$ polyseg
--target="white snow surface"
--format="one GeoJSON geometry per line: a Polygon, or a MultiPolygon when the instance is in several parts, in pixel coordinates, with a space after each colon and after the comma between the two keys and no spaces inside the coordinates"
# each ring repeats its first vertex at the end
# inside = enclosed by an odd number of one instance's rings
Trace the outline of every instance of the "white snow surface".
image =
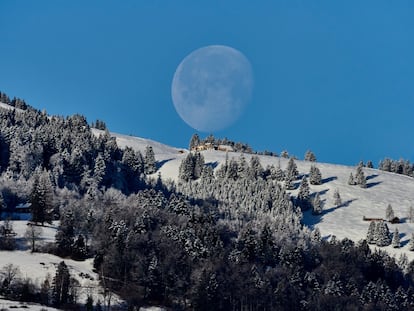
{"type": "Polygon", "coordinates": [[[42,311],[59,311],[60,309],[53,308],[51,307],[47,307],[39,304],[20,302],[2,299],[0,299],[0,310],[21,310],[42,311]]]}
{"type": "MultiPolygon", "coordinates": [[[[339,239],[348,238],[356,242],[366,237],[369,222],[362,220],[364,216],[368,218],[385,218],[385,210],[388,204],[392,205],[395,215],[401,219],[401,224],[388,224],[391,233],[397,228],[400,234],[402,247],[396,249],[391,246],[380,248],[397,257],[404,252],[410,260],[414,260],[414,252],[408,251],[408,243],[414,230],[414,223],[409,223],[408,214],[410,205],[414,206],[414,178],[382,171],[375,169],[363,168],[367,181],[368,188],[363,189],[358,186],[347,185],[351,171],[355,177],[356,166],[348,166],[295,160],[300,174],[309,174],[310,166],[314,163],[322,173],[323,185],[310,185],[311,194],[319,193],[324,204],[324,210],[321,216],[313,216],[310,211],[304,213],[303,223],[312,229],[319,228],[323,238],[328,238],[335,236],[339,239]],[[333,192],[338,189],[344,204],[338,208],[334,207],[333,192]]],[[[156,160],[161,162],[159,171],[163,179],[177,180],[180,163],[189,151],[187,150],[170,147],[153,141],[112,133],[120,146],[129,146],[136,150],[143,151],[148,144],[152,145],[155,153],[156,160]],[[179,153],[181,149],[185,153],[179,153]]],[[[206,163],[214,164],[216,169],[225,162],[226,152],[210,150],[202,152],[206,163]]],[[[289,159],[267,156],[258,156],[264,168],[268,165],[277,165],[280,160],[282,170],[286,168],[289,159]]],[[[234,152],[227,152],[228,159],[234,158],[238,159],[241,154],[234,152]]],[[[252,155],[246,154],[245,157],[248,162],[252,155]]],[[[291,194],[296,195],[297,190],[292,190],[291,194]]],[[[299,179],[295,183],[300,184],[299,179]]]]}
{"type": "MultiPolygon", "coordinates": [[[[99,300],[104,303],[103,290],[99,282],[99,276],[93,270],[93,259],[88,259],[84,261],[76,261],[71,259],[63,258],[50,254],[44,253],[31,253],[29,246],[24,236],[28,226],[27,221],[19,220],[14,221],[10,221],[16,234],[16,238],[18,250],[12,251],[0,251],[0,271],[7,265],[11,264],[19,268],[18,278],[23,279],[30,278],[39,288],[46,278],[50,278],[50,283],[56,273],[57,266],[63,260],[68,267],[70,274],[79,281],[80,285],[79,289],[78,302],[86,302],[88,295],[92,296],[95,303],[99,300]]],[[[57,221],[52,224],[41,227],[41,234],[39,240],[35,243],[43,244],[54,241],[55,234],[59,223],[57,221]]],[[[114,305],[121,305],[122,301],[113,294],[111,304],[114,305]]],[[[3,303],[0,299],[0,310],[3,303]]],[[[34,310],[39,310],[33,305],[34,310]]],[[[13,301],[14,305],[19,304],[13,301]]],[[[0,224],[4,224],[2,220],[0,224]]],[[[51,308],[49,310],[56,310],[51,308]]]]}

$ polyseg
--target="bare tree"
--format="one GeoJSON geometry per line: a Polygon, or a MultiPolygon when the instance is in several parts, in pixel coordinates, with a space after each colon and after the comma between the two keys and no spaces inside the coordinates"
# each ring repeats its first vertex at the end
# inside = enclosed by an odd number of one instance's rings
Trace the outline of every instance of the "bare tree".
{"type": "Polygon", "coordinates": [[[38,241],[41,236],[42,232],[42,228],[39,227],[33,224],[28,224],[28,226],[25,233],[25,237],[27,241],[27,242],[31,244],[31,252],[35,252],[36,250],[36,245],[37,239],[38,241]]]}
{"type": "Polygon", "coordinates": [[[20,271],[18,267],[13,265],[14,264],[8,264],[2,268],[1,273],[3,277],[3,286],[7,289],[9,289],[13,281],[20,275],[20,271]]]}

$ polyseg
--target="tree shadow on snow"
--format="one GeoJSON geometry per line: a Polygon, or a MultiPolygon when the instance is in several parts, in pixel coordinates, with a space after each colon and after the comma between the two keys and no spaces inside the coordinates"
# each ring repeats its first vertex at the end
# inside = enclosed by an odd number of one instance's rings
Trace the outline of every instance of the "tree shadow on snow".
{"type": "Polygon", "coordinates": [[[366,180],[370,180],[374,178],[378,177],[378,174],[373,174],[368,176],[367,175],[366,180]]]}
{"type": "MultiPolygon", "coordinates": [[[[401,242],[400,244],[400,248],[404,247],[406,245],[410,242],[410,239],[406,239],[406,240],[401,242]]],[[[400,238],[400,242],[402,238],[403,237],[407,235],[404,233],[400,233],[399,236],[400,238]]]]}
{"type": "Polygon", "coordinates": [[[323,210],[321,214],[317,215],[313,215],[311,210],[309,210],[303,213],[303,223],[313,230],[315,226],[315,225],[319,223],[323,217],[323,216],[336,210],[340,208],[349,206],[352,202],[356,201],[358,199],[352,199],[344,202],[340,205],[326,209],[323,210]]]}
{"type": "Polygon", "coordinates": [[[166,163],[172,160],[173,160],[173,158],[169,158],[171,159],[167,159],[162,161],[157,161],[156,164],[156,169],[158,170],[166,163]]]}
{"type": "Polygon", "coordinates": [[[218,166],[218,162],[216,160],[215,162],[211,162],[204,164],[207,166],[212,167],[210,168],[214,169],[218,166]]]}
{"type": "Polygon", "coordinates": [[[338,179],[337,176],[333,176],[331,177],[330,177],[322,179],[322,182],[321,180],[322,184],[324,184],[338,179]]]}
{"type": "Polygon", "coordinates": [[[382,183],[383,182],[371,182],[373,183],[368,183],[367,186],[367,188],[371,188],[376,186],[382,183]]]}

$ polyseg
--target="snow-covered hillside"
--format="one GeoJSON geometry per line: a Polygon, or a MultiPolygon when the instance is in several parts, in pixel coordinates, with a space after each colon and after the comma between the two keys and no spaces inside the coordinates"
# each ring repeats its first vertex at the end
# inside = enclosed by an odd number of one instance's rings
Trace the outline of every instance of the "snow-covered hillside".
{"type": "MultiPolygon", "coordinates": [[[[324,204],[324,212],[319,216],[313,216],[309,211],[304,214],[304,223],[311,228],[319,228],[323,237],[328,238],[333,235],[340,239],[347,237],[356,242],[366,237],[369,222],[363,220],[364,216],[370,218],[385,218],[385,210],[388,204],[392,205],[396,216],[400,218],[402,222],[398,224],[388,224],[392,233],[397,227],[400,233],[402,247],[396,250],[390,246],[381,248],[397,256],[405,252],[410,260],[414,260],[414,252],[408,251],[408,242],[414,230],[414,224],[408,222],[408,213],[410,205],[414,205],[414,178],[381,171],[374,169],[363,168],[367,181],[368,188],[363,189],[358,186],[347,185],[350,173],[355,174],[356,167],[319,163],[315,163],[322,173],[323,185],[310,185],[311,193],[319,192],[324,204]],[[334,207],[333,193],[335,189],[339,190],[342,200],[345,204],[338,208],[334,207]]],[[[180,154],[180,149],[171,147],[149,140],[116,134],[111,134],[116,137],[119,146],[129,146],[136,150],[143,151],[148,144],[154,147],[156,159],[160,162],[161,166],[159,171],[163,179],[170,179],[177,180],[180,163],[188,151],[180,154]]],[[[217,168],[225,162],[226,152],[209,150],[202,152],[206,163],[211,163],[217,168]]],[[[272,164],[276,166],[280,160],[281,169],[286,169],[288,160],[283,158],[264,156],[259,156],[263,167],[272,164]]],[[[300,174],[309,174],[311,162],[296,160],[300,174]]],[[[240,153],[229,152],[228,157],[238,158],[240,153]]],[[[247,161],[252,155],[245,155],[247,161]]],[[[298,190],[294,190],[291,194],[296,194],[298,190]]]]}
{"type": "MultiPolygon", "coordinates": [[[[78,280],[79,284],[78,301],[84,303],[88,295],[92,296],[95,302],[99,301],[104,302],[103,289],[99,282],[99,277],[97,273],[93,272],[93,259],[89,259],[84,261],[77,261],[70,259],[63,259],[57,256],[51,254],[41,253],[31,253],[30,248],[25,237],[25,233],[27,228],[27,221],[10,221],[14,231],[18,249],[13,251],[0,250],[0,270],[10,264],[18,268],[18,273],[16,278],[29,278],[33,282],[40,287],[47,277],[51,283],[56,273],[56,268],[61,261],[65,261],[72,277],[78,280]]],[[[37,245],[53,242],[55,236],[58,223],[55,222],[51,225],[47,225],[41,229],[40,237],[37,241],[37,245]]],[[[12,306],[19,306],[19,303],[0,300],[0,307],[5,306],[12,308],[12,306]]],[[[118,305],[123,303],[114,294],[112,297],[112,305],[118,305]]],[[[38,305],[29,305],[30,309],[39,310],[38,305]]],[[[57,310],[51,308],[45,310],[57,310]]],[[[0,225],[4,223],[1,220],[0,225]]]]}

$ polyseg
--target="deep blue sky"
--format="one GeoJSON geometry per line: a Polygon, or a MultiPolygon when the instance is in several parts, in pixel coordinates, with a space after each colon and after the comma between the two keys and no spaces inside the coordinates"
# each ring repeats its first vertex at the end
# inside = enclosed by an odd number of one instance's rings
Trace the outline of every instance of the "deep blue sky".
{"type": "Polygon", "coordinates": [[[239,50],[247,56],[253,67],[255,83],[252,100],[242,118],[230,128],[212,134],[251,144],[255,149],[279,152],[285,149],[301,158],[307,149],[312,149],[320,161],[349,164],[370,159],[376,163],[385,156],[414,160],[414,1],[408,1],[244,1],[240,0],[218,1],[130,1],[57,1],[28,1],[0,0],[0,91],[23,98],[34,107],[59,115],[84,114],[88,120],[103,119],[112,131],[150,138],[179,147],[187,147],[190,137],[195,131],[180,119],[172,104],[170,87],[174,71],[182,59],[195,49],[212,44],[228,45],[239,50]]]}

